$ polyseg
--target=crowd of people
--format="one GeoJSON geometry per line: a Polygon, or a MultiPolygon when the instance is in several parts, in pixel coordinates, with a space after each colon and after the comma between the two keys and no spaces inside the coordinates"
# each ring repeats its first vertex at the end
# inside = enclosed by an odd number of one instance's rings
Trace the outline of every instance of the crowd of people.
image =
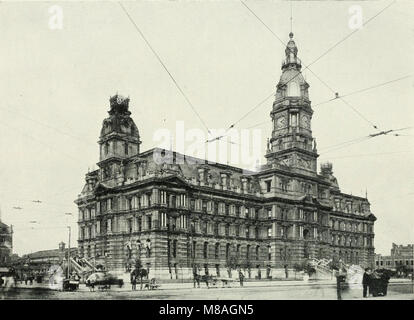
{"type": "MultiPolygon", "coordinates": [[[[377,270],[373,270],[369,267],[364,270],[362,278],[362,287],[363,291],[362,294],[363,298],[367,298],[370,296],[376,297],[380,295],[384,296],[387,295],[388,281],[389,283],[390,276],[389,272],[377,270]]],[[[342,299],[342,291],[346,288],[345,284],[347,280],[347,271],[345,268],[341,268],[336,271],[337,287],[337,299],[340,300],[342,299]]]]}

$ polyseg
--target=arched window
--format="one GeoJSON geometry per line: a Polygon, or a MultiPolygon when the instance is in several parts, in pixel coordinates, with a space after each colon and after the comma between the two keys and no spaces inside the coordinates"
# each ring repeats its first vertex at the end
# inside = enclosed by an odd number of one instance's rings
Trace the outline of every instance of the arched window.
{"type": "Polygon", "coordinates": [[[287,96],[291,97],[300,96],[300,89],[298,83],[294,81],[290,81],[288,85],[287,96]]]}
{"type": "Polygon", "coordinates": [[[220,245],[221,244],[217,243],[215,245],[215,259],[219,259],[219,255],[220,245]]]}

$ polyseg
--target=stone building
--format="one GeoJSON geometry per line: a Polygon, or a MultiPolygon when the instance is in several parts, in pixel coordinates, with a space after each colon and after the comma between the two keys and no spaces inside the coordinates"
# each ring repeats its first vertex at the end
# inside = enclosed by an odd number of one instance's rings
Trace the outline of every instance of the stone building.
{"type": "Polygon", "coordinates": [[[13,247],[13,231],[12,227],[5,224],[0,220],[0,266],[5,266],[9,264],[11,259],[13,247]]]}
{"type": "Polygon", "coordinates": [[[413,271],[414,257],[414,244],[409,244],[405,246],[403,245],[398,245],[393,243],[390,251],[390,255],[386,256],[379,254],[375,255],[375,266],[378,268],[383,268],[392,270],[396,270],[400,266],[404,266],[409,270],[413,271]]]}
{"type": "Polygon", "coordinates": [[[156,148],[145,151],[140,150],[140,135],[129,111],[129,99],[117,95],[110,98],[109,118],[104,119],[99,142],[100,150],[99,169],[86,174],[86,184],[75,202],[79,208],[79,253],[87,258],[91,257],[111,270],[125,270],[137,257],[153,276],[164,278],[190,278],[195,267],[202,273],[226,275],[237,267],[245,270],[247,277],[275,277],[285,266],[289,268],[310,258],[336,259],[365,266],[374,264],[374,218],[367,199],[342,193],[329,163],[322,164],[320,173],[317,172],[317,149],[311,128],[312,110],[308,92],[309,86],[300,72],[301,64],[292,34],[290,34],[280,80],[276,87],[276,96],[270,115],[274,126],[265,157],[268,162],[253,173],[225,164],[212,164],[203,160],[156,148]]]}

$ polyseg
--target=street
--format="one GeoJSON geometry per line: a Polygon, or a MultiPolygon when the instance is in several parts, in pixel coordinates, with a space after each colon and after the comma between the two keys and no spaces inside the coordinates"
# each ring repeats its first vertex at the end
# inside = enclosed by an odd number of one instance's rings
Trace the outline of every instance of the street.
{"type": "MultiPolygon", "coordinates": [[[[181,288],[177,289],[169,288],[151,291],[145,290],[141,291],[139,290],[135,291],[129,290],[129,285],[121,290],[117,289],[113,289],[106,291],[99,291],[91,292],[84,288],[75,292],[63,292],[51,290],[35,288],[15,288],[1,294],[1,299],[74,299],[78,300],[105,299],[123,300],[144,299],[153,299],[162,300],[166,299],[177,300],[271,300],[337,300],[336,286],[332,284],[320,284],[315,283],[311,284],[277,285],[268,284],[261,286],[248,286],[242,287],[236,286],[232,288],[181,288]]],[[[413,286],[411,282],[403,283],[390,283],[387,297],[370,297],[366,299],[381,300],[414,300],[413,290],[413,286]]],[[[342,300],[362,299],[362,289],[345,289],[342,294],[342,300]]]]}

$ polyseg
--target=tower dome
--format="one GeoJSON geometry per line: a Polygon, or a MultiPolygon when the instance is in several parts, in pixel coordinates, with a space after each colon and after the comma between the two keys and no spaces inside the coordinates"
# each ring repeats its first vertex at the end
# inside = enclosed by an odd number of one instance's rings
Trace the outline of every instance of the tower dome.
{"type": "Polygon", "coordinates": [[[124,97],[118,94],[117,94],[109,98],[110,104],[110,109],[108,112],[109,116],[103,122],[102,128],[101,130],[99,143],[101,147],[100,160],[104,160],[108,158],[115,157],[125,158],[139,153],[139,147],[141,143],[138,129],[132,118],[130,117],[131,113],[129,110],[129,97],[124,97]]]}

